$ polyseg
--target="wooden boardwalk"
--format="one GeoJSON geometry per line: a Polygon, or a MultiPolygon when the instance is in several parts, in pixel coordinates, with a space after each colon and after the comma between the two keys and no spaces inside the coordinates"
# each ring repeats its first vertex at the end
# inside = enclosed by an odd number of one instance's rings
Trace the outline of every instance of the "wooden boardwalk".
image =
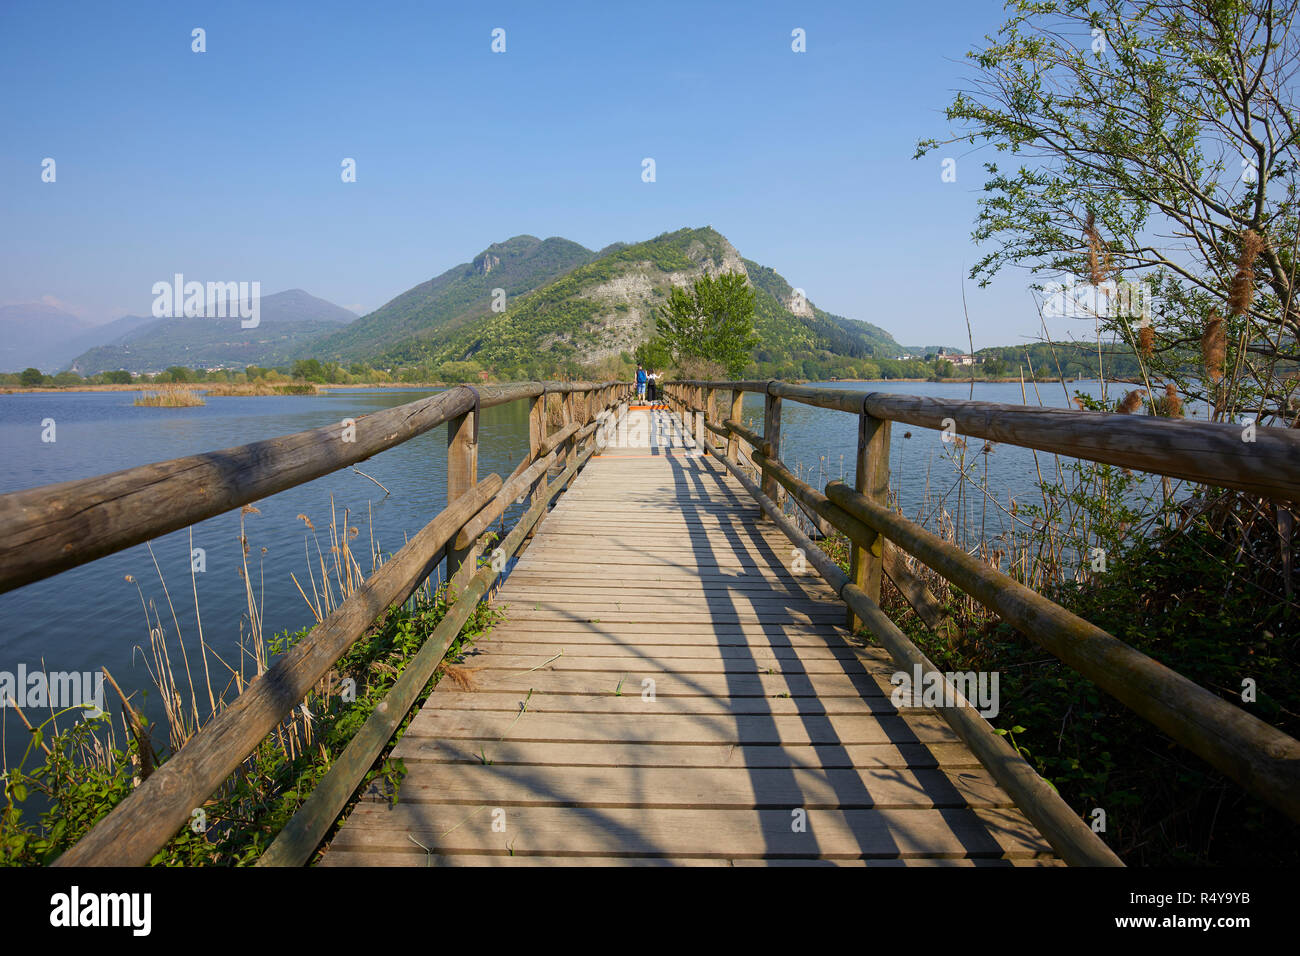
{"type": "Polygon", "coordinates": [[[323,857],[323,865],[754,864],[963,865],[1055,864],[1052,850],[939,716],[930,710],[896,711],[888,699],[895,667],[884,652],[854,642],[844,628],[845,608],[814,572],[793,573],[791,544],[717,462],[700,455],[669,413],[633,411],[628,421],[633,447],[611,448],[591,460],[545,521],[496,597],[506,616],[468,659],[477,688],[468,693],[443,680],[394,750],[408,769],[395,806],[373,791],[354,808],[323,857]]]}

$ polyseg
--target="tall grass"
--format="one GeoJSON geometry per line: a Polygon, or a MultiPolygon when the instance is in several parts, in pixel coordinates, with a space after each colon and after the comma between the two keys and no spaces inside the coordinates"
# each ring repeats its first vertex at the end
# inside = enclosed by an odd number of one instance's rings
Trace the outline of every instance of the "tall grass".
{"type": "Polygon", "coordinates": [[[206,404],[205,400],[198,392],[188,388],[164,388],[159,390],[143,392],[133,403],[137,406],[160,407],[189,407],[202,406],[206,404]]]}
{"type": "MultiPolygon", "coordinates": [[[[109,714],[61,728],[55,713],[38,728],[45,763],[34,770],[5,766],[4,800],[0,807],[0,863],[48,863],[81,835],[230,704],[285,651],[306,636],[310,628],[266,637],[262,625],[266,549],[252,546],[247,524],[259,510],[248,504],[240,514],[241,575],[246,603],[235,653],[224,656],[205,639],[193,569],[191,575],[196,635],[188,641],[164,574],[154,559],[164,607],[149,599],[134,576],[126,577],[139,591],[149,636],[139,649],[158,699],[162,727],[153,725],[143,713],[143,692],[125,693],[108,677],[121,705],[116,720],[109,714]],[[36,808],[21,806],[34,792],[47,805],[38,822],[32,818],[36,808]]],[[[404,605],[389,609],[241,764],[200,809],[202,824],[183,829],[153,861],[191,865],[254,862],[400,675],[402,668],[445,614],[444,584],[427,579],[404,605]]],[[[321,533],[304,513],[305,586],[293,576],[315,623],[320,623],[385,563],[372,532],[360,554],[353,547],[360,534],[348,509],[339,517],[331,499],[329,524],[321,533]]],[[[425,692],[444,674],[463,684],[471,676],[455,663],[465,642],[491,625],[497,615],[483,604],[473,613],[425,692]]],[[[370,776],[384,776],[394,788],[401,771],[384,757],[370,776]]]]}
{"type": "Polygon", "coordinates": [[[312,395],[319,394],[321,389],[313,383],[300,383],[270,384],[258,382],[245,384],[241,383],[217,384],[201,386],[201,390],[208,396],[264,396],[287,395],[312,395]]]}

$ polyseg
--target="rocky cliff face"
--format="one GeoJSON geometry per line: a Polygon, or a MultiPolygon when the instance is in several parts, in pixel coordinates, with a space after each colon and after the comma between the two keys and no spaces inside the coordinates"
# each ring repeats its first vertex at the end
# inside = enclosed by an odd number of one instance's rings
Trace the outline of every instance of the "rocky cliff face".
{"type": "Polygon", "coordinates": [[[477,274],[482,275],[486,275],[499,265],[501,261],[499,257],[489,252],[485,252],[476,257],[472,264],[477,274]]]}
{"type": "MultiPolygon", "coordinates": [[[[585,291],[583,298],[599,305],[599,310],[587,329],[593,336],[581,346],[585,360],[595,362],[633,350],[655,335],[655,309],[666,302],[671,286],[689,288],[703,275],[714,277],[727,273],[737,272],[749,276],[738,251],[724,238],[720,238],[719,249],[711,250],[703,241],[693,241],[686,250],[686,257],[695,264],[691,269],[664,272],[648,261],[629,263],[621,274],[585,291]]],[[[548,349],[557,343],[576,344],[571,333],[548,336],[541,344],[548,349]]]]}
{"type": "Polygon", "coordinates": [[[794,315],[805,318],[813,318],[815,313],[811,304],[801,290],[796,289],[781,302],[785,308],[794,315]]]}

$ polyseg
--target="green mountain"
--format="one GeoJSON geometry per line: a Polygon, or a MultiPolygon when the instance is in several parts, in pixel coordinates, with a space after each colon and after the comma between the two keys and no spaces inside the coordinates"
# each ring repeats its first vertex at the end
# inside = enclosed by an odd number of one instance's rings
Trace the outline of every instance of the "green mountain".
{"type": "Polygon", "coordinates": [[[881,373],[875,359],[891,359],[901,348],[884,329],[823,311],[801,296],[774,270],[745,259],[717,230],[706,228],[680,230],[635,244],[616,243],[594,254],[566,240],[519,237],[489,248],[477,258],[407,292],[345,331],[313,344],[312,355],[322,359],[364,359],[379,367],[419,369],[432,378],[469,378],[485,372],[500,379],[547,378],[558,374],[580,376],[603,363],[617,362],[654,334],[655,314],[673,285],[688,285],[704,273],[745,272],[756,292],[755,322],[761,343],[755,354],[754,371],[761,375],[802,377],[851,376],[881,373]],[[490,309],[492,287],[506,289],[505,312],[490,309]]]}
{"type": "Polygon", "coordinates": [[[135,373],[159,371],[176,365],[194,368],[244,368],[249,365],[268,366],[288,364],[322,335],[356,319],[355,313],[298,289],[260,297],[260,325],[251,329],[242,328],[240,318],[159,318],[127,317],[118,324],[130,330],[107,344],[88,349],[71,361],[71,369],[84,376],[122,368],[135,373]]]}
{"type": "Polygon", "coordinates": [[[541,240],[529,235],[523,235],[492,245],[468,263],[462,263],[400,295],[343,330],[314,342],[312,355],[321,359],[351,362],[387,353],[405,354],[483,314],[490,314],[494,289],[504,289],[507,302],[555,280],[576,267],[591,261],[598,255],[576,243],[557,237],[541,240]]]}

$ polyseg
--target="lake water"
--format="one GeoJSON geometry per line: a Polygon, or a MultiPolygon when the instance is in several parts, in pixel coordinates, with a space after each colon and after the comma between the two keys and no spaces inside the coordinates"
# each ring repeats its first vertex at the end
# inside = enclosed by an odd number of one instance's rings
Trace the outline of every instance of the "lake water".
{"type": "MultiPolygon", "coordinates": [[[[157,607],[180,680],[176,625],[154,558],[166,584],[192,668],[199,668],[194,587],[205,641],[235,667],[240,657],[241,619],[247,629],[247,599],[241,576],[240,515],[237,510],[152,541],[153,557],[143,544],[0,596],[0,670],[95,671],[106,665],[125,691],[150,690],[146,712],[157,720],[161,715],[147,668],[149,633],[142,601],[157,607]],[[190,533],[206,558],[206,570],[190,578],[190,533]]],[[[211,397],[203,408],[134,407],[135,392],[13,394],[0,397],[0,493],[71,480],[313,428],[415,400],[433,391],[389,390],[337,390],[316,396],[211,397]],[[56,421],[57,441],[42,442],[42,419],[56,421]]],[[[248,560],[267,636],[310,625],[314,618],[289,573],[293,572],[309,594],[307,542],[318,579],[316,544],[297,515],[309,516],[327,553],[331,500],[339,521],[360,529],[353,546],[366,571],[370,531],[383,552],[395,551],[445,506],[445,427],[383,453],[358,467],[392,491],[390,495],[349,468],[261,501],[244,519],[250,548],[248,560]]],[[[841,476],[851,481],[857,433],[855,416],[787,402],[783,406],[782,458],[818,486],[841,476]]],[[[942,443],[938,432],[894,423],[890,473],[904,513],[912,517],[954,486],[953,445],[942,443]]],[[[528,450],[526,402],[484,409],[480,432],[480,474],[508,474],[528,450]]],[[[1000,444],[987,458],[988,479],[1002,503],[1037,496],[1035,463],[1030,451],[1000,444]]],[[[970,384],[876,382],[835,384],[831,386],[967,399],[970,384]]],[[[1021,404],[1019,384],[975,384],[975,399],[1021,404]]],[[[5,756],[12,764],[27,744],[18,720],[5,708],[5,756]]],[[[1028,403],[1065,407],[1068,398],[1058,383],[1028,394],[1028,403]]],[[[748,395],[744,415],[762,425],[762,396],[748,395]]],[[[1074,383],[1069,388],[1097,396],[1097,383],[1074,383]]],[[[1000,512],[989,511],[988,530],[996,534],[1000,512]]],[[[983,442],[972,440],[966,456],[977,455],[983,442]]]]}

